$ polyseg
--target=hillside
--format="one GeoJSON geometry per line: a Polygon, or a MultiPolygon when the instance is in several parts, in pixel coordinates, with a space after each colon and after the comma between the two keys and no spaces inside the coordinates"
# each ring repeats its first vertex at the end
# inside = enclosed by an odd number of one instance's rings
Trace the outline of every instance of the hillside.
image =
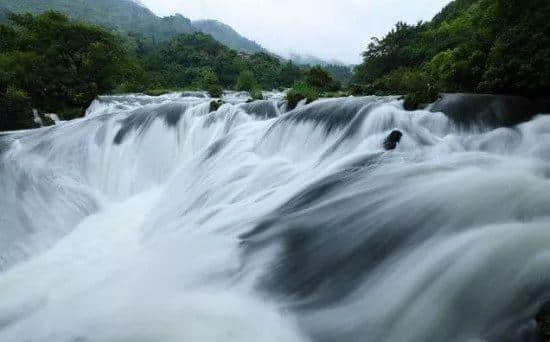
{"type": "Polygon", "coordinates": [[[262,98],[260,89],[288,88],[303,77],[303,70],[292,63],[285,63],[278,58],[267,53],[243,54],[222,44],[209,35],[199,32],[183,34],[168,40],[149,39],[143,36],[125,37],[98,26],[69,19],[64,13],[48,11],[39,15],[17,14],[10,17],[5,24],[0,24],[0,131],[35,127],[31,109],[37,109],[39,113],[55,113],[64,120],[82,116],[85,110],[98,95],[113,93],[144,92],[151,94],[160,94],[177,89],[182,90],[206,90],[214,97],[220,97],[224,88],[250,91],[257,98],[262,98]]]}
{"type": "MultiPolygon", "coordinates": [[[[46,1],[40,0],[0,0],[0,8],[17,13],[28,12],[35,14],[39,14],[48,10],[56,10],[67,14],[72,19],[100,25],[110,30],[133,35],[137,34],[157,40],[168,40],[180,34],[188,34],[199,31],[209,34],[222,43],[239,51],[250,53],[264,51],[260,45],[243,37],[230,27],[222,23],[214,21],[201,21],[193,23],[187,18],[178,14],[168,17],[159,17],[140,3],[132,0],[50,0],[46,1]]],[[[0,20],[2,20],[2,14],[0,14],[0,20]]]]}
{"type": "Polygon", "coordinates": [[[170,17],[160,18],[148,9],[141,5],[129,0],[51,0],[47,1],[37,0],[22,0],[18,1],[8,0],[0,0],[0,6],[17,13],[27,12],[38,14],[48,10],[55,10],[68,14],[72,19],[97,24],[112,30],[128,33],[138,33],[160,39],[168,39],[178,34],[185,33],[190,33],[194,31],[190,20],[180,15],[170,17]]]}
{"type": "Polygon", "coordinates": [[[347,65],[340,61],[335,59],[329,60],[325,60],[315,56],[309,55],[303,55],[292,53],[288,55],[288,59],[299,66],[312,67],[316,66],[320,66],[330,74],[330,76],[343,85],[347,85],[351,80],[353,76],[353,66],[347,65]]]}
{"type": "Polygon", "coordinates": [[[216,40],[229,47],[236,50],[249,53],[265,52],[266,50],[257,43],[242,36],[231,27],[223,23],[216,20],[198,20],[191,23],[195,28],[204,33],[209,34],[215,38],[216,40]]]}
{"type": "Polygon", "coordinates": [[[346,63],[335,59],[327,60],[311,55],[303,55],[295,53],[291,53],[288,55],[288,59],[297,64],[302,65],[316,66],[317,65],[324,66],[331,65],[346,66],[346,63]]]}
{"type": "Polygon", "coordinates": [[[364,62],[356,68],[354,83],[360,84],[361,92],[370,94],[415,93],[413,102],[429,102],[441,92],[459,92],[521,95],[531,97],[543,96],[550,92],[550,23],[547,18],[550,11],[550,3],[546,0],[531,0],[527,2],[518,0],[457,0],[450,3],[431,22],[423,22],[413,25],[398,23],[393,30],[381,39],[374,38],[364,54],[364,62]]]}

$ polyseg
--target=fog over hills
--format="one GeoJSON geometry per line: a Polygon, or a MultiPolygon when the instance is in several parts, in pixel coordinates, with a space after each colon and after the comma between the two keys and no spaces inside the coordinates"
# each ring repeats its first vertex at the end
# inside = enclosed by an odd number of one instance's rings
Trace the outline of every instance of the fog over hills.
{"type": "Polygon", "coordinates": [[[192,25],[200,31],[204,33],[212,35],[217,40],[227,46],[236,50],[249,53],[266,52],[266,51],[261,45],[242,36],[231,27],[217,20],[210,20],[197,20],[192,22],[192,25]]]}

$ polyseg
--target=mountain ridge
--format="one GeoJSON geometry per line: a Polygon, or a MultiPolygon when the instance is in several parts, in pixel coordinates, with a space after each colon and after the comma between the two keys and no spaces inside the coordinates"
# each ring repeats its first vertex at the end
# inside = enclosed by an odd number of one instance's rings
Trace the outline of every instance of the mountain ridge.
{"type": "Polygon", "coordinates": [[[192,20],[192,25],[200,31],[210,35],[223,44],[236,50],[248,53],[269,52],[256,42],[249,39],[240,34],[230,26],[218,20],[210,19],[192,20]]]}
{"type": "MultiPolygon", "coordinates": [[[[72,19],[99,25],[113,31],[121,32],[127,34],[139,34],[157,40],[168,40],[180,34],[190,34],[198,31],[211,35],[222,44],[239,51],[248,53],[267,52],[261,45],[248,39],[240,34],[228,25],[218,21],[208,20],[201,20],[193,22],[188,18],[180,14],[164,17],[157,16],[139,0],[50,0],[46,1],[38,0],[0,0],[0,12],[6,11],[17,13],[28,12],[35,14],[39,14],[49,10],[53,10],[65,13],[72,19]]],[[[0,21],[3,15],[0,13],[0,21]]]]}

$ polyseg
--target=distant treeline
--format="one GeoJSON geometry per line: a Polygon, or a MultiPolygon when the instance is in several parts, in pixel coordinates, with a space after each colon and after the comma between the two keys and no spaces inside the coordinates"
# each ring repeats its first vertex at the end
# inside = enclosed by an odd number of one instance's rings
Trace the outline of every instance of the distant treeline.
{"type": "MultiPolygon", "coordinates": [[[[67,16],[58,12],[49,11],[39,15],[23,14],[9,14],[8,24],[0,25],[0,130],[36,127],[30,114],[34,108],[43,113],[58,113],[64,120],[82,116],[88,105],[100,94],[131,92],[144,92],[156,95],[169,90],[188,89],[201,89],[209,91],[213,96],[220,96],[222,89],[235,89],[251,91],[256,99],[262,96],[260,90],[290,87],[307,77],[309,68],[293,64],[266,53],[247,54],[230,49],[203,33],[181,34],[170,40],[160,41],[139,34],[117,35],[97,26],[69,20],[67,16]]],[[[332,86],[338,84],[329,77],[332,86]]]]}
{"type": "Polygon", "coordinates": [[[356,93],[367,94],[409,94],[406,104],[413,108],[421,103],[433,101],[439,92],[459,92],[513,94],[535,97],[550,94],[550,5],[549,0],[457,0],[449,4],[431,22],[421,22],[416,25],[400,23],[382,39],[373,38],[364,55],[364,61],[355,71],[352,90],[356,93]]]}

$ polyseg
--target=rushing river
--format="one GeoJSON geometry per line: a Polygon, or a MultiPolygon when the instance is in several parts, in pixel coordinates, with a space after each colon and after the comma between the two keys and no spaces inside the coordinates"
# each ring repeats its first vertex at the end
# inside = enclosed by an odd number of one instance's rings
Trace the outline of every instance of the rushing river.
{"type": "Polygon", "coordinates": [[[212,341],[265,342],[319,341],[324,342],[537,341],[535,315],[550,298],[550,115],[510,128],[458,127],[443,114],[424,111],[406,112],[398,99],[369,97],[322,100],[287,113],[280,94],[271,93],[268,100],[247,104],[242,94],[226,94],[227,104],[210,114],[210,99],[201,92],[150,97],[138,95],[103,97],[92,105],[84,118],[52,127],[0,136],[0,342],[208,342],[212,341]],[[398,129],[403,135],[395,150],[383,149],[387,136],[398,129]]]}

